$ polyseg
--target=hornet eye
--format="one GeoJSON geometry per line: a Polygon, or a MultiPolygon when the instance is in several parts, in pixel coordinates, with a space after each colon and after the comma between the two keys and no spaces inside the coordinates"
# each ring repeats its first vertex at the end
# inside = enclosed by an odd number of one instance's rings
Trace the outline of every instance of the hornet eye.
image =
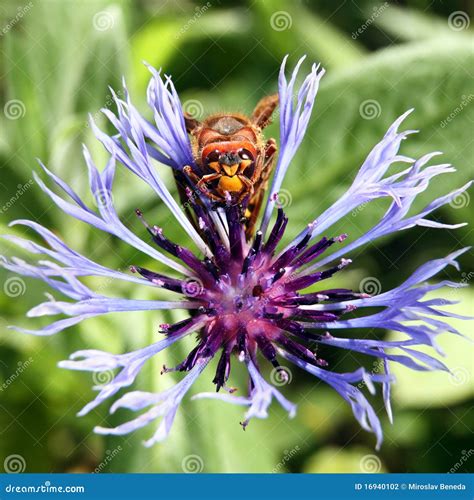
{"type": "Polygon", "coordinates": [[[246,149],[242,149],[240,150],[239,150],[238,154],[241,160],[254,160],[252,153],[246,149]]]}
{"type": "Polygon", "coordinates": [[[220,154],[219,150],[214,150],[207,155],[206,158],[207,163],[216,162],[218,161],[220,154]]]}

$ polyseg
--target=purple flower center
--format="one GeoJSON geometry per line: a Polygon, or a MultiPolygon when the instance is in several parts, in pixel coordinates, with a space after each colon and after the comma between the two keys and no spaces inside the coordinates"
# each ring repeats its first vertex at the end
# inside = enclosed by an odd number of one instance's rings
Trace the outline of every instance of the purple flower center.
{"type": "Polygon", "coordinates": [[[311,263],[333,244],[345,240],[345,235],[330,239],[324,238],[309,246],[312,226],[308,226],[306,235],[279,255],[275,255],[276,248],[283,236],[288,220],[281,207],[269,236],[265,240],[259,231],[251,242],[245,240],[245,228],[241,220],[241,208],[230,205],[224,208],[229,237],[227,242],[222,241],[209,215],[190,195],[189,200],[206,241],[213,253],[213,257],[200,259],[187,249],[173,243],[164,236],[161,228],[151,226],[145,222],[140,211],[136,212],[158,246],[180,260],[195,273],[186,281],[170,278],[139,267],[133,267],[132,271],[137,272],[158,286],[182,293],[196,302],[197,306],[190,318],[173,325],[161,325],[163,333],[169,336],[178,335],[192,323],[205,321],[199,335],[199,342],[184,361],[172,369],[164,367],[164,371],[190,371],[200,359],[213,357],[221,348],[222,352],[214,380],[217,390],[223,387],[233,393],[234,389],[225,387],[230,373],[231,354],[236,353],[241,361],[248,358],[256,365],[258,350],[276,369],[281,370],[277,357],[279,349],[296,356],[311,364],[327,367],[327,362],[319,358],[306,344],[318,335],[307,331],[308,322],[332,322],[352,308],[344,307],[337,311],[314,310],[308,307],[317,304],[359,298],[366,295],[343,289],[324,289],[304,294],[303,290],[328,278],[351,262],[344,259],[336,266],[323,271],[304,273],[304,266],[311,263]]]}

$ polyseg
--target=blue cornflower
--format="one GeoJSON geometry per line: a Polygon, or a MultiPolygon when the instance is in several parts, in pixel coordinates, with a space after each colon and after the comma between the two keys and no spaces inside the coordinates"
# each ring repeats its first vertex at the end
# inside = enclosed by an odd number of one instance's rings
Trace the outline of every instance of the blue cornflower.
{"type": "Polygon", "coordinates": [[[197,345],[178,366],[162,370],[188,372],[178,384],[160,393],[137,391],[125,393],[111,405],[111,413],[122,407],[145,413],[115,428],[96,427],[96,433],[124,435],[159,419],[157,431],[145,444],[149,446],[167,437],[180,403],[196,379],[215,356],[219,357],[213,382],[218,391],[195,395],[192,399],[213,398],[248,407],[242,424],[244,428],[252,417],[264,418],[274,397],[292,417],[297,408],[261,375],[260,358],[268,360],[282,378],[286,375],[278,360],[284,358],[333,387],[350,405],[361,426],[376,435],[378,447],[383,439],[379,418],[361,389],[374,393],[376,384],[381,384],[386,410],[391,420],[389,360],[416,370],[448,369],[431,355],[416,351],[416,346],[427,345],[439,352],[435,338],[442,332],[459,333],[438,317],[458,317],[437,307],[453,303],[442,299],[423,300],[426,294],[445,286],[460,286],[447,280],[432,285],[426,282],[449,265],[459,268],[456,259],[465,249],[422,265],[400,286],[375,296],[330,286],[330,277],[350,264],[349,253],[369,241],[415,226],[453,229],[464,224],[448,225],[425,218],[468,188],[470,184],[435,200],[417,214],[407,216],[413,202],[435,176],[455,171],[449,164],[426,166],[438,153],[431,153],[416,160],[399,154],[400,143],[413,131],[397,131],[410,110],[397,119],[370,153],[346,193],[314,220],[285,248],[279,248],[288,220],[277,198],[287,170],[305,134],[323,71],[314,65],[298,89],[296,81],[302,58],[287,81],[284,59],[279,76],[280,124],[280,151],[259,231],[247,242],[239,207],[230,202],[217,210],[201,194],[188,190],[187,209],[195,213],[196,226],[170,193],[156,171],[155,160],[183,173],[183,167],[195,164],[180,101],[171,80],[150,67],[152,75],[147,95],[155,122],[146,121],[133,106],[124,84],[124,101],[114,94],[118,114],[103,110],[118,133],[110,137],[92,123],[94,132],[111,156],[105,168],[99,173],[86,147],[84,153],[97,210],[89,208],[70,186],[41,164],[46,175],[66,196],[57,195],[34,173],[36,182],[57,206],[67,214],[116,237],[170,269],[170,276],[135,265],[127,272],[107,268],[73,250],[57,236],[36,222],[18,219],[11,224],[27,226],[37,232],[49,246],[7,234],[4,238],[32,253],[47,256],[33,265],[16,258],[2,258],[2,265],[10,271],[42,280],[72,301],[50,299],[27,312],[29,317],[56,315],[66,316],[39,330],[15,329],[36,335],[52,335],[87,318],[114,312],[187,309],[190,317],[175,324],[161,324],[162,340],[132,352],[120,355],[97,350],[79,350],[59,365],[64,368],[96,372],[118,370],[113,380],[98,388],[99,395],[78,413],[82,416],[133,383],[146,361],[184,337],[198,332],[197,345]],[[168,239],[162,228],[148,224],[140,210],[136,211],[154,245],[145,242],[122,223],[115,210],[112,195],[116,161],[149,184],[196,246],[194,252],[168,239]],[[357,207],[377,198],[389,198],[393,201],[380,221],[360,238],[352,240],[346,235],[325,236],[332,225],[357,207]],[[96,276],[174,291],[179,296],[177,301],[142,300],[108,297],[92,290],[79,280],[86,276],[96,276]],[[350,373],[338,373],[315,353],[314,345],[333,346],[375,357],[382,361],[385,373],[370,373],[362,367],[350,373]],[[250,380],[248,394],[238,396],[227,386],[233,355],[247,366],[250,380]],[[389,329],[405,333],[404,341],[344,337],[340,330],[358,328],[389,329]],[[401,162],[408,164],[404,170],[387,176],[390,165],[401,162]],[[318,292],[303,293],[308,287],[317,284],[318,292]],[[331,252],[344,241],[345,245],[331,252]]]}

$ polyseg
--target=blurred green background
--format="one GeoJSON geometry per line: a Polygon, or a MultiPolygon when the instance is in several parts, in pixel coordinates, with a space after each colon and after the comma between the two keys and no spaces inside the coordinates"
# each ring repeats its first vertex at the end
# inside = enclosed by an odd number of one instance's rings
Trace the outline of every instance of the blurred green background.
{"type": "MultiPolygon", "coordinates": [[[[260,97],[277,90],[277,74],[282,57],[289,52],[292,66],[302,54],[308,54],[307,71],[314,60],[326,67],[308,134],[285,181],[292,236],[339,196],[347,188],[365,156],[395,118],[411,106],[417,108],[405,125],[422,131],[402,145],[405,154],[418,156],[437,149],[445,153],[442,161],[453,163],[459,171],[436,180],[416,204],[417,208],[473,178],[474,64],[472,18],[468,0],[445,2],[418,0],[401,2],[345,1],[153,1],[5,0],[0,4],[0,208],[1,233],[27,234],[23,228],[5,228],[10,220],[29,217],[51,228],[77,250],[109,267],[122,270],[132,263],[147,264],[124,245],[67,217],[54,207],[31,179],[37,156],[91,202],[86,173],[80,152],[83,141],[90,147],[99,166],[108,159],[86,124],[89,112],[106,128],[98,109],[113,107],[109,85],[119,92],[124,74],[136,106],[149,118],[145,92],[149,74],[142,64],[143,59],[172,75],[185,108],[199,116],[222,110],[250,112],[260,97]]],[[[21,468],[31,473],[52,471],[177,472],[191,469],[193,460],[203,472],[378,472],[465,472],[473,469],[474,376],[471,345],[458,337],[446,335],[440,339],[453,373],[421,373],[394,366],[398,382],[393,391],[395,422],[390,426],[378,394],[374,402],[386,432],[381,452],[374,452],[374,438],[360,429],[346,404],[327,386],[293,368],[291,381],[281,391],[299,405],[297,417],[292,421],[274,404],[268,420],[252,422],[245,433],[239,425],[243,410],[213,401],[184,402],[169,440],[148,450],[140,443],[153,432],[152,427],[123,438],[104,438],[91,433],[95,424],[117,425],[126,415],[107,416],[107,403],[83,419],[74,415],[93,395],[90,374],[60,370],[55,364],[77,349],[94,348],[120,353],[143,346],[156,338],[158,324],[177,319],[161,313],[118,314],[91,320],[51,338],[35,338],[5,329],[10,323],[36,328],[41,320],[26,320],[25,311],[42,300],[46,287],[30,279],[15,294],[5,288],[12,275],[1,270],[0,283],[0,465],[18,454],[21,468]]],[[[418,228],[388,237],[350,255],[356,264],[333,283],[358,289],[364,277],[377,278],[383,291],[397,284],[425,260],[442,256],[472,242],[472,225],[451,232],[418,228]]],[[[132,213],[138,206],[167,230],[171,237],[180,238],[168,215],[147,187],[119,168],[113,197],[125,223],[144,236],[132,213]]],[[[150,363],[138,379],[136,388],[155,391],[170,383],[174,376],[159,377],[160,365],[178,363],[191,345],[184,343],[150,363]]],[[[348,215],[334,230],[357,238],[388,205],[378,201],[348,215]]],[[[470,198],[466,195],[435,213],[435,217],[453,223],[473,219],[470,198]]],[[[324,349],[321,355],[340,371],[352,369],[362,363],[374,371],[373,360],[324,349]]],[[[104,293],[134,297],[152,297],[150,290],[95,281],[104,293]]],[[[474,276],[472,252],[461,258],[461,274],[450,268],[441,277],[469,283],[474,276]]],[[[472,291],[450,292],[449,298],[461,301],[455,310],[472,314],[472,291]]],[[[209,368],[192,392],[213,389],[209,368]]],[[[2,243],[2,254],[21,256],[21,252],[2,243]]],[[[242,368],[234,365],[233,381],[245,380],[242,368]]],[[[165,167],[157,167],[171,188],[173,180],[165,167]]],[[[452,321],[462,332],[469,333],[468,323],[452,321]]],[[[273,123],[266,134],[278,138],[278,126],[273,123]]]]}

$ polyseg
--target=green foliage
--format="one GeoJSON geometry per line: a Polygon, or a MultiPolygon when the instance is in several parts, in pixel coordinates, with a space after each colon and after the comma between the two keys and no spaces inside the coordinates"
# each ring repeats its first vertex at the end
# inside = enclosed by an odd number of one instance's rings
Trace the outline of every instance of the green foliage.
{"type": "Polygon", "coordinates": [[[373,454],[373,450],[354,447],[348,450],[343,450],[333,447],[326,447],[314,454],[308,461],[303,472],[310,473],[342,473],[379,472],[383,473],[388,471],[381,463],[377,456],[373,454]]]}
{"type": "MultiPolygon", "coordinates": [[[[410,136],[403,146],[403,153],[416,158],[430,151],[440,151],[444,153],[441,161],[453,164],[459,172],[435,180],[431,189],[414,205],[420,209],[427,201],[456,188],[471,179],[474,173],[471,160],[474,156],[474,144],[471,131],[474,120],[474,106],[468,104],[474,99],[470,91],[470,82],[465,73],[466,67],[474,66],[474,54],[471,41],[451,37],[444,39],[387,48],[367,57],[363,64],[332,72],[324,79],[317,99],[314,119],[306,140],[298,154],[295,168],[291,169],[284,185],[291,193],[296,203],[289,208],[289,215],[304,223],[314,214],[315,202],[319,211],[331,204],[350,183],[354,175],[372,147],[378,142],[394,119],[413,106],[415,111],[406,121],[404,128],[420,129],[420,133],[410,136]],[[329,193],[316,199],[304,194],[309,192],[329,193]],[[449,119],[451,113],[457,114],[453,119],[449,119]],[[337,182],[337,189],[332,188],[337,182]]],[[[358,218],[356,231],[362,231],[374,223],[369,210],[364,210],[364,216],[358,218]]]]}

